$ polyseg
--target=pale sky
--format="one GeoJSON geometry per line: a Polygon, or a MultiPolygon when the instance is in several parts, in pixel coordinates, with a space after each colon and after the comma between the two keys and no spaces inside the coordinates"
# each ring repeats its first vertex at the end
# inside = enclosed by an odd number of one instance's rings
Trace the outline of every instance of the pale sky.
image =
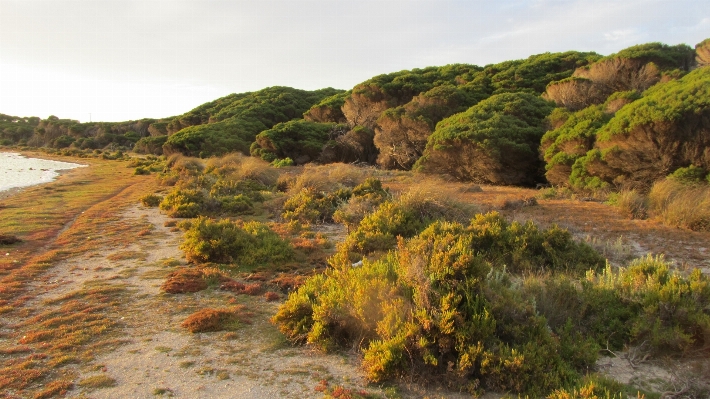
{"type": "Polygon", "coordinates": [[[460,0],[239,0],[143,1],[79,0],[0,0],[0,113],[21,116],[57,117],[89,121],[117,121],[175,116],[221,96],[279,85],[311,90],[326,87],[347,89],[375,75],[408,69],[459,63],[485,65],[541,53],[572,50],[597,52],[606,55],[638,43],[657,42],[694,45],[710,36],[710,3],[706,0],[513,0],[498,1],[460,0]]]}

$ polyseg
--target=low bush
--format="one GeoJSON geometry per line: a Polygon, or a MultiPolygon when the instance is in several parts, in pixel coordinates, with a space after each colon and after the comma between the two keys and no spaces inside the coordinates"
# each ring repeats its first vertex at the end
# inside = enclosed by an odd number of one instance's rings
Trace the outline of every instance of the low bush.
{"type": "Polygon", "coordinates": [[[244,156],[241,154],[235,153],[219,158],[212,158],[208,161],[206,170],[218,176],[226,177],[233,181],[246,180],[251,180],[259,183],[264,187],[271,187],[275,185],[280,173],[272,167],[269,163],[260,159],[253,157],[244,156]]]}
{"type": "Polygon", "coordinates": [[[4,234],[0,234],[0,245],[12,245],[18,243],[23,241],[15,235],[4,234]]]}
{"type": "Polygon", "coordinates": [[[358,225],[365,215],[372,212],[378,206],[383,202],[392,197],[388,190],[383,188],[380,180],[375,178],[370,177],[361,184],[355,187],[352,192],[352,196],[348,202],[341,205],[334,215],[334,221],[345,224],[350,229],[358,225]]]}
{"type": "Polygon", "coordinates": [[[690,184],[701,184],[706,182],[706,176],[707,172],[702,168],[691,165],[688,167],[680,168],[673,172],[669,177],[671,179],[681,183],[690,184]]]}
{"type": "Polygon", "coordinates": [[[288,221],[298,221],[304,224],[332,222],[334,213],[340,204],[348,200],[353,193],[347,189],[341,189],[334,192],[318,192],[309,188],[304,188],[299,192],[292,196],[284,203],[283,207],[282,218],[288,221]]]}
{"type": "Polygon", "coordinates": [[[259,222],[234,223],[226,219],[215,221],[204,217],[200,217],[193,221],[185,234],[185,239],[180,248],[185,251],[186,258],[192,262],[234,263],[238,265],[253,266],[261,264],[279,263],[291,259],[293,255],[293,249],[289,242],[282,239],[267,226],[259,222]]]}
{"type": "Polygon", "coordinates": [[[649,256],[633,261],[628,267],[614,271],[608,267],[600,273],[589,272],[587,279],[596,290],[611,290],[622,305],[635,311],[629,321],[628,326],[632,339],[635,343],[648,342],[653,349],[685,353],[692,348],[703,347],[710,336],[710,314],[705,310],[710,308],[710,279],[698,269],[693,270],[688,277],[683,277],[679,273],[671,271],[670,265],[660,257],[649,256]]]}
{"type": "Polygon", "coordinates": [[[326,272],[309,278],[280,308],[273,320],[287,337],[295,342],[308,342],[324,349],[358,344],[363,353],[363,366],[370,381],[380,381],[410,371],[438,375],[454,384],[477,391],[481,388],[530,393],[538,396],[575,381],[580,370],[590,367],[596,359],[597,346],[589,340],[579,338],[571,327],[556,334],[549,329],[545,317],[538,314],[534,306],[507,277],[506,268],[513,271],[567,270],[578,272],[589,268],[600,269],[604,259],[583,244],[574,243],[569,234],[557,228],[539,230],[533,224],[508,223],[495,213],[475,217],[468,226],[455,222],[434,222],[409,240],[397,239],[397,249],[375,261],[364,260],[360,266],[352,267],[345,247],[330,260],[331,266],[326,272]]]}
{"type": "Polygon", "coordinates": [[[259,181],[246,179],[238,180],[227,178],[219,178],[210,186],[210,196],[215,197],[231,195],[244,195],[253,201],[263,201],[263,196],[260,192],[269,189],[259,181]]]}
{"type": "Polygon", "coordinates": [[[203,309],[192,314],[180,325],[192,333],[223,331],[228,330],[235,330],[244,324],[250,324],[251,313],[246,311],[244,305],[239,305],[231,308],[219,309],[209,308],[203,309]]]}
{"type": "Polygon", "coordinates": [[[310,164],[305,165],[301,174],[299,174],[289,186],[289,191],[296,194],[304,189],[311,189],[318,192],[323,191],[327,192],[336,190],[342,188],[352,188],[362,183],[368,176],[372,174],[372,170],[358,167],[350,164],[336,163],[318,166],[310,164]]]}
{"type": "Polygon", "coordinates": [[[232,196],[222,196],[215,199],[218,201],[220,210],[224,213],[238,215],[251,213],[253,210],[253,204],[251,200],[247,196],[243,194],[232,196]]]}
{"type": "Polygon", "coordinates": [[[176,188],[163,198],[159,205],[160,209],[166,212],[168,216],[176,218],[190,218],[197,217],[203,209],[203,205],[205,204],[205,196],[200,190],[188,189],[182,189],[176,188]]]}
{"type": "Polygon", "coordinates": [[[134,175],[148,175],[152,172],[148,168],[141,166],[138,167],[136,167],[134,171],[134,175]]]}
{"type": "Polygon", "coordinates": [[[275,168],[279,168],[292,166],[294,165],[294,161],[290,158],[286,157],[288,158],[278,159],[277,159],[271,162],[271,165],[275,167],[275,168]]]}
{"type": "Polygon", "coordinates": [[[140,201],[143,206],[150,207],[155,207],[159,206],[163,198],[162,197],[155,194],[146,194],[140,198],[140,201]]]}
{"type": "Polygon", "coordinates": [[[191,293],[201,291],[211,287],[215,287],[230,280],[225,274],[217,269],[211,268],[180,268],[167,277],[161,288],[164,292],[173,294],[184,293],[191,293]]]}
{"type": "Polygon", "coordinates": [[[365,255],[377,251],[386,251],[391,249],[395,246],[397,236],[412,237],[421,231],[431,222],[439,219],[464,222],[475,212],[475,208],[440,195],[426,190],[412,190],[380,205],[371,213],[363,217],[356,229],[349,234],[343,245],[350,251],[365,255]]]}

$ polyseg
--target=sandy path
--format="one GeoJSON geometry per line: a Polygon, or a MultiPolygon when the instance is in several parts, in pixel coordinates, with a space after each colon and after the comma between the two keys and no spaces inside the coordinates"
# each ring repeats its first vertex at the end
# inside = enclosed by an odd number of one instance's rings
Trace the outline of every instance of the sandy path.
{"type": "Polygon", "coordinates": [[[62,261],[51,269],[42,288],[46,292],[32,301],[35,305],[62,296],[86,286],[121,286],[127,288],[117,319],[121,344],[97,356],[91,364],[76,366],[79,382],[92,376],[103,375],[115,380],[115,386],[99,388],[83,388],[76,384],[68,397],[115,398],[153,398],[159,395],[187,398],[302,398],[323,396],[313,389],[323,379],[349,387],[365,387],[364,382],[353,358],[341,355],[326,355],[303,348],[292,348],[268,320],[278,306],[259,297],[235,296],[225,292],[209,290],[195,294],[174,295],[162,293],[160,287],[166,275],[184,262],[179,246],[181,232],[171,232],[163,223],[168,219],[155,209],[136,206],[122,213],[123,222],[152,224],[152,232],[129,243],[115,243],[62,261]],[[180,323],[193,311],[206,307],[225,307],[230,299],[244,305],[255,314],[253,323],[231,333],[206,333],[192,334],[180,327],[180,323]]]}

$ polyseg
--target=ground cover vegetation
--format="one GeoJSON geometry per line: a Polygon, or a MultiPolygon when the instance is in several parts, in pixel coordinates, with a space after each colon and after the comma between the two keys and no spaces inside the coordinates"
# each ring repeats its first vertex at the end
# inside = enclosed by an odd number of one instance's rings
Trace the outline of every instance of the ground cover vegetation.
{"type": "MultiPolygon", "coordinates": [[[[447,190],[425,190],[415,185],[393,192],[387,187],[397,175],[390,172],[342,164],[277,168],[258,158],[229,155],[205,160],[172,155],[158,178],[174,187],[192,187],[206,198],[222,175],[243,176],[240,171],[248,168],[253,176],[262,176],[261,211],[270,213],[266,221],[254,215],[233,215],[227,218],[203,205],[180,226],[185,231],[182,248],[192,265],[168,276],[162,290],[180,295],[213,288],[240,294],[261,295],[268,290],[286,293],[281,285],[292,277],[277,274],[296,258],[327,262],[289,286],[293,289],[271,320],[295,344],[309,344],[327,352],[354,348],[362,353],[362,366],[370,382],[413,378],[479,394],[488,391],[511,392],[538,397],[573,397],[581,392],[612,397],[630,389],[591,373],[601,353],[641,346],[645,357],[681,355],[704,350],[710,329],[710,280],[698,270],[683,275],[661,257],[648,256],[612,268],[598,252],[555,224],[544,229],[529,221],[509,221],[497,212],[481,213],[479,206],[457,202],[447,190]],[[334,223],[344,224],[347,232],[335,248],[314,256],[302,239],[315,237],[311,229],[334,223]],[[251,283],[245,274],[258,270],[260,284],[251,283]]],[[[182,325],[191,331],[229,330],[246,321],[235,316],[245,309],[209,308],[197,312],[182,325]]],[[[700,172],[677,173],[679,180],[698,181],[700,172]]]]}
{"type": "MultiPolygon", "coordinates": [[[[121,339],[116,334],[118,313],[122,311],[122,299],[127,290],[119,284],[110,287],[99,283],[83,285],[58,298],[48,299],[37,298],[45,291],[36,286],[51,286],[46,273],[59,262],[100,245],[124,241],[127,237],[136,236],[145,226],[121,225],[112,210],[134,202],[144,193],[153,191],[158,187],[153,177],[135,175],[128,162],[109,153],[113,159],[104,159],[91,151],[78,162],[91,164],[88,168],[77,168],[71,176],[45,186],[28,188],[19,196],[2,199],[0,231],[22,240],[11,244],[0,244],[5,255],[0,261],[0,312],[3,316],[0,350],[0,391],[11,396],[44,398],[64,396],[74,385],[76,364],[92,362],[98,351],[120,345],[121,339]],[[112,222],[119,224],[108,229],[99,224],[112,222]]],[[[77,158],[58,157],[67,161],[77,161],[77,158]]],[[[41,157],[47,155],[38,153],[33,155],[41,157]]]]}

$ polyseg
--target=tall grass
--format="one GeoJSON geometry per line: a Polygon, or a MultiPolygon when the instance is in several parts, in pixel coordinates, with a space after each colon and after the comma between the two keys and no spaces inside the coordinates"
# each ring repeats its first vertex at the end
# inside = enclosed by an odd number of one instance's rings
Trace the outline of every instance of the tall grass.
{"type": "Polygon", "coordinates": [[[652,216],[660,219],[667,225],[686,228],[698,231],[710,231],[710,186],[704,184],[688,185],[670,178],[654,183],[648,195],[649,211],[652,216]]]}
{"type": "Polygon", "coordinates": [[[299,175],[290,183],[288,188],[291,193],[297,193],[304,189],[310,189],[319,192],[325,191],[326,192],[334,191],[339,187],[346,188],[352,188],[362,183],[365,179],[373,174],[373,170],[358,167],[350,164],[337,163],[326,165],[305,165],[301,174],[299,175]]]}
{"type": "Polygon", "coordinates": [[[206,163],[206,169],[222,176],[227,176],[234,180],[241,180],[245,179],[257,181],[268,187],[275,186],[280,173],[267,162],[259,158],[246,156],[239,153],[231,153],[222,157],[210,158],[206,163]]]}
{"type": "Polygon", "coordinates": [[[632,219],[645,219],[648,215],[648,199],[636,190],[623,190],[614,197],[612,201],[619,209],[625,215],[632,219]]]}

